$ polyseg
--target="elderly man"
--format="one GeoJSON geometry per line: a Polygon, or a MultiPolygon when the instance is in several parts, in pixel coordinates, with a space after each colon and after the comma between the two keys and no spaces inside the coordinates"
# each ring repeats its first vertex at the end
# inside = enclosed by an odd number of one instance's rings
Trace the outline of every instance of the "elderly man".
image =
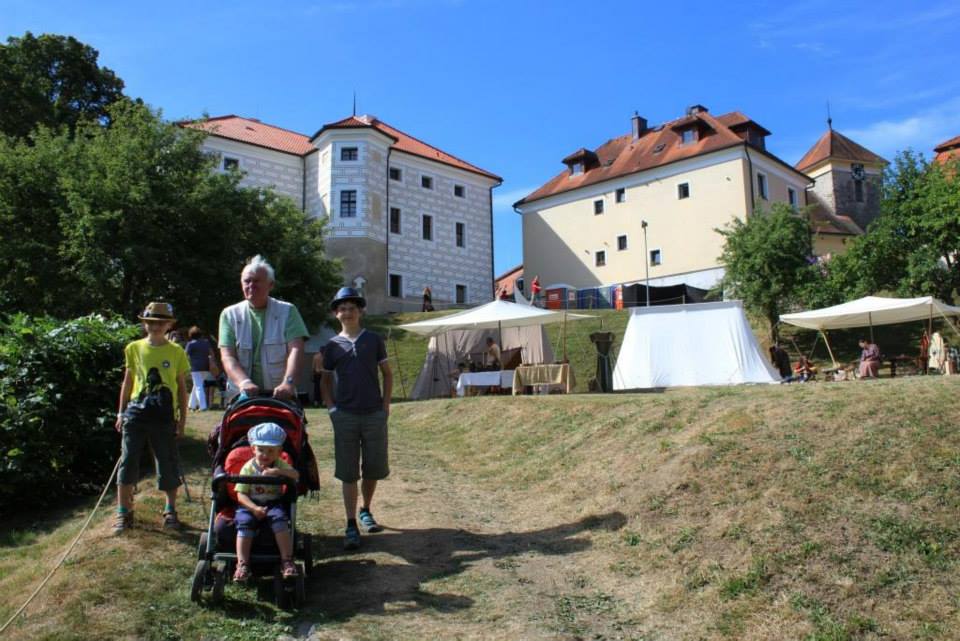
{"type": "Polygon", "coordinates": [[[300,313],[294,305],[275,299],[269,295],[275,283],[274,269],[262,256],[257,255],[242,269],[241,284],[245,300],[222,310],[219,322],[219,346],[224,370],[228,379],[228,396],[232,398],[241,392],[251,397],[263,390],[273,390],[274,397],[291,400],[297,396],[296,380],[307,330],[300,313]]]}

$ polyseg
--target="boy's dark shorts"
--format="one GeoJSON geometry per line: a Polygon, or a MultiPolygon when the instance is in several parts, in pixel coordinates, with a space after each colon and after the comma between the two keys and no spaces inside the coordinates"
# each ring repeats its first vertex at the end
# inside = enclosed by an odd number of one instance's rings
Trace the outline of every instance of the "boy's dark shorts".
{"type": "Polygon", "coordinates": [[[360,479],[377,480],[383,479],[389,476],[387,414],[382,410],[367,414],[358,414],[339,409],[330,414],[333,425],[335,450],[335,477],[343,482],[352,483],[360,479]]]}
{"type": "Polygon", "coordinates": [[[146,425],[140,422],[125,421],[122,430],[122,449],[121,460],[118,472],[118,484],[131,485],[138,483],[140,479],[139,465],[143,449],[148,440],[154,453],[158,488],[162,491],[177,489],[181,484],[179,471],[175,423],[146,425]]]}

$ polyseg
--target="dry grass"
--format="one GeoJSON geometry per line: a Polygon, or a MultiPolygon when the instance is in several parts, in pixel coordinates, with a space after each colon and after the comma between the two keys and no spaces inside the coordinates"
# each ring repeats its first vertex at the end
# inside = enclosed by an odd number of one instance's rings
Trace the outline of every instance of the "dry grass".
{"type": "MultiPolygon", "coordinates": [[[[8,636],[12,639],[264,639],[287,633],[321,639],[744,639],[959,639],[957,562],[960,543],[960,439],[956,399],[960,379],[930,377],[855,383],[672,390],[661,394],[549,397],[483,397],[396,405],[392,422],[393,475],[377,497],[377,516],[392,529],[368,538],[361,554],[343,555],[338,550],[341,513],[337,488],[328,482],[319,502],[304,503],[301,524],[321,537],[321,573],[311,584],[308,607],[289,615],[257,602],[253,593],[229,588],[225,610],[195,607],[187,599],[196,531],[178,539],[146,526],[128,539],[109,539],[105,514],[73,558],[8,636]]],[[[86,505],[44,518],[9,521],[0,535],[0,615],[9,617],[75,531],[86,505]]],[[[311,412],[311,433],[327,479],[331,446],[327,418],[311,412]]],[[[197,439],[187,450],[191,478],[199,482],[204,473],[197,439]]],[[[138,497],[141,524],[160,504],[152,489],[138,497]]],[[[200,504],[184,504],[184,519],[197,526],[204,521],[200,504]]],[[[197,437],[210,426],[196,419],[190,432],[197,437]]]]}

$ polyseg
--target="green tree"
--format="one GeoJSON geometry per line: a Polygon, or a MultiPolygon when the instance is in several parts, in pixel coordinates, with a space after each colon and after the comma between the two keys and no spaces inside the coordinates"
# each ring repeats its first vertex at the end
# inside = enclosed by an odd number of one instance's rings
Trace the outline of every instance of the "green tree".
{"type": "Polygon", "coordinates": [[[7,295],[0,302],[2,309],[69,317],[108,310],[130,318],[151,298],[172,301],[182,322],[214,327],[220,308],[240,298],[239,275],[246,258],[261,252],[278,268],[277,295],[296,303],[308,322],[317,323],[325,314],[325,305],[339,280],[339,266],[324,255],[323,224],[301,212],[291,200],[267,190],[239,187],[240,174],[212,172],[215,160],[201,149],[203,133],[168,123],[142,105],[121,101],[108,108],[111,126],[81,121],[74,136],[40,127],[29,145],[21,141],[0,141],[0,260],[11,267],[0,275],[0,289],[7,295]]]}
{"type": "Polygon", "coordinates": [[[723,287],[743,301],[747,310],[767,320],[770,326],[771,340],[778,339],[777,325],[781,311],[796,295],[801,285],[808,277],[812,252],[810,226],[805,216],[796,212],[786,204],[776,202],[769,211],[758,210],[745,221],[736,219],[718,232],[726,238],[721,260],[725,268],[723,287]]]}
{"type": "Polygon", "coordinates": [[[928,163],[920,156],[908,150],[897,155],[885,175],[881,215],[871,223],[864,235],[853,240],[846,252],[833,258],[823,266],[823,273],[805,290],[804,301],[811,306],[821,306],[886,291],[903,296],[933,295],[950,302],[960,288],[960,183],[955,177],[960,166],[956,162],[946,166],[928,163]]]}
{"type": "Polygon", "coordinates": [[[102,120],[108,117],[107,106],[123,97],[124,83],[109,69],[98,65],[98,51],[72,37],[46,34],[36,37],[28,32],[22,37],[9,37],[6,45],[0,45],[0,92],[3,102],[0,112],[0,132],[16,138],[25,138],[39,125],[54,128],[64,126],[72,130],[79,121],[87,119],[102,120]]]}

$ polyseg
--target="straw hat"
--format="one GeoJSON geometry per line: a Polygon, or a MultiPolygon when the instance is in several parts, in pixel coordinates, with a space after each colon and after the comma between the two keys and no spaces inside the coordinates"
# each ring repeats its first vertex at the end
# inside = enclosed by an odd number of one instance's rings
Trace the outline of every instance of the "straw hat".
{"type": "Polygon", "coordinates": [[[142,320],[176,321],[172,305],[165,302],[150,302],[138,318],[142,320]]]}

